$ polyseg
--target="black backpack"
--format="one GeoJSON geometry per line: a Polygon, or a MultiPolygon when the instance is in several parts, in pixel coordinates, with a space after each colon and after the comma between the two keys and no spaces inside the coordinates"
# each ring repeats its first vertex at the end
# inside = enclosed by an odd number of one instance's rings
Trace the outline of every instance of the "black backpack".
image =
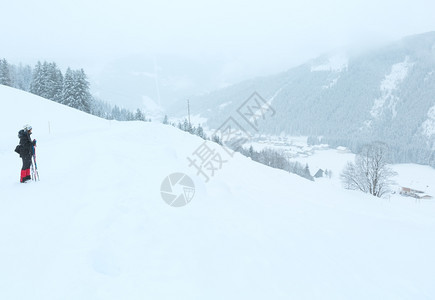
{"type": "Polygon", "coordinates": [[[19,154],[20,154],[21,150],[20,152],[21,148],[21,145],[17,145],[14,151],[19,154]]]}

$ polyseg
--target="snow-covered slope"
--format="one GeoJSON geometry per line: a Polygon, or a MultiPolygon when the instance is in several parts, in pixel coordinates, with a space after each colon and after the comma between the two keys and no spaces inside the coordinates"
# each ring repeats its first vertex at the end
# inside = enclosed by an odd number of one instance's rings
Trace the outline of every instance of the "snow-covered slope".
{"type": "Polygon", "coordinates": [[[155,123],[131,122],[123,123],[105,121],[23,92],[0,86],[1,111],[0,122],[0,299],[432,299],[435,294],[434,277],[435,263],[435,206],[433,200],[418,203],[394,196],[388,201],[328,185],[326,181],[314,183],[281,171],[262,166],[236,154],[206,183],[188,163],[187,158],[203,143],[200,139],[171,127],[155,123]],[[24,123],[32,123],[38,143],[38,163],[41,181],[22,185],[18,181],[21,162],[13,150],[18,141],[16,134],[24,123]],[[193,178],[196,188],[195,196],[189,204],[180,208],[171,207],[162,200],[160,189],[163,179],[173,172],[182,172],[193,178]]]}
{"type": "MultiPolygon", "coordinates": [[[[320,138],[322,143],[335,147],[344,145],[357,152],[363,144],[378,140],[382,140],[390,146],[391,154],[390,159],[396,163],[416,163],[435,166],[435,158],[433,151],[435,144],[434,126],[432,109],[435,105],[435,31],[423,34],[410,36],[393,43],[367,51],[324,55],[280,74],[252,79],[203,95],[190,98],[191,113],[208,121],[201,125],[216,129],[220,127],[231,115],[243,126],[244,118],[236,113],[240,107],[246,107],[246,102],[254,91],[260,95],[273,106],[275,112],[272,117],[263,118],[256,129],[260,134],[296,136],[300,135],[320,138]]],[[[168,115],[186,115],[185,101],[180,101],[168,115]]],[[[258,132],[251,128],[253,134],[258,132]]],[[[250,130],[249,124],[245,130],[250,130]]]]}

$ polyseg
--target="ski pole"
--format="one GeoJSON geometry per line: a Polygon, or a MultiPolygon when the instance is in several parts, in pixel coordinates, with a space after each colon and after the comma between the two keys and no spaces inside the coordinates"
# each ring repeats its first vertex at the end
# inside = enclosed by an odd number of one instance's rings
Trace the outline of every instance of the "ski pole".
{"type": "Polygon", "coordinates": [[[35,181],[37,177],[38,182],[40,179],[39,180],[39,175],[37,167],[36,158],[36,153],[34,145],[33,148],[33,156],[32,167],[34,163],[35,181]]]}
{"type": "Polygon", "coordinates": [[[33,162],[32,160],[31,167],[31,176],[32,180],[36,181],[34,180],[37,180],[35,178],[34,167],[33,162]]]}

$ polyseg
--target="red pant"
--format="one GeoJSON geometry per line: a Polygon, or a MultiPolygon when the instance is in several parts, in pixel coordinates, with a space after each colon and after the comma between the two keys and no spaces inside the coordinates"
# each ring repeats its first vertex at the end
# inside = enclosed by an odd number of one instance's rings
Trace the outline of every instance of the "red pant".
{"type": "Polygon", "coordinates": [[[20,182],[24,182],[31,179],[31,174],[30,169],[25,169],[27,170],[21,170],[21,175],[20,182]]]}

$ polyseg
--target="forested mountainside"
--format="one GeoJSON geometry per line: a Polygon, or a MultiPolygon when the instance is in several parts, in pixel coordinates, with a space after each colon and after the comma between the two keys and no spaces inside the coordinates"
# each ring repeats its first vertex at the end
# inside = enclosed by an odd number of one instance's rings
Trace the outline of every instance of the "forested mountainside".
{"type": "Polygon", "coordinates": [[[435,146],[435,31],[419,35],[410,36],[386,46],[360,54],[344,53],[336,53],[323,56],[277,75],[253,79],[233,86],[191,99],[191,112],[207,119],[207,125],[212,128],[217,128],[230,116],[242,120],[237,110],[255,91],[275,110],[269,117],[262,119],[258,129],[263,134],[271,134],[308,135],[312,143],[321,142],[336,145],[348,146],[355,151],[366,141],[381,140],[391,146],[392,162],[415,162],[435,166],[434,150],[435,146]]]}

